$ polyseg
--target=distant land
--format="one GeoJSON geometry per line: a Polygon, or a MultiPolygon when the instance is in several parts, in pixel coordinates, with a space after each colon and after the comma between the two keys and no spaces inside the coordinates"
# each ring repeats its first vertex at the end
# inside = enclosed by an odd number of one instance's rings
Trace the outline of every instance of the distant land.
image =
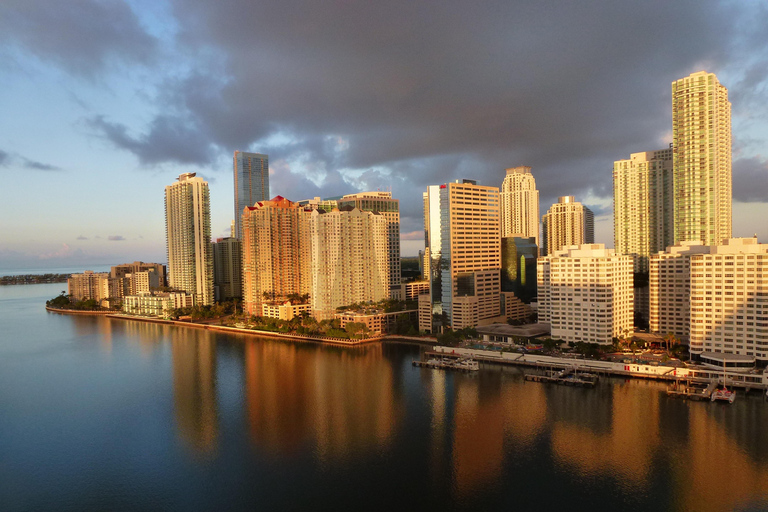
{"type": "Polygon", "coordinates": [[[47,273],[45,274],[26,274],[20,275],[0,276],[0,285],[15,285],[30,284],[53,283],[62,283],[67,281],[71,274],[47,273]]]}

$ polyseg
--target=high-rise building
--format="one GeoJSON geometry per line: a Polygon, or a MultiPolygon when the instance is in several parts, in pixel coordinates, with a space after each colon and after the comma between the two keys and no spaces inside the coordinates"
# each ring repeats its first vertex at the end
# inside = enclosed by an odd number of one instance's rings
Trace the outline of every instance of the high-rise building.
{"type": "Polygon", "coordinates": [[[312,288],[310,292],[314,317],[321,320],[333,318],[336,308],[362,302],[376,302],[389,297],[389,282],[388,221],[382,214],[364,211],[348,206],[328,212],[321,210],[312,210],[310,224],[312,288]]]}
{"type": "Polygon", "coordinates": [[[506,169],[506,175],[501,187],[500,195],[501,213],[501,237],[533,237],[537,246],[539,245],[539,193],[530,167],[525,166],[506,169]]]}
{"type": "Polygon", "coordinates": [[[533,301],[537,295],[537,268],[538,248],[533,237],[501,237],[501,292],[513,292],[517,298],[526,303],[533,301]]]}
{"type": "Polygon", "coordinates": [[[701,71],[672,82],[672,118],[674,185],[674,241],[700,241],[705,245],[716,245],[731,237],[732,186],[731,109],[727,91],[714,74],[701,71]]]}
{"type": "Polygon", "coordinates": [[[636,273],[648,273],[650,255],[664,250],[673,244],[674,234],[674,214],[672,158],[672,148],[663,150],[635,153],[628,159],[614,162],[613,178],[614,194],[614,246],[617,254],[632,256],[636,273]]]}
{"type": "Polygon", "coordinates": [[[539,321],[551,323],[551,337],[570,342],[584,342],[610,344],[615,337],[633,335],[633,269],[631,257],[618,255],[611,249],[605,249],[604,244],[584,244],[579,246],[570,246],[538,259],[538,271],[539,321]]]}
{"type": "Polygon", "coordinates": [[[165,210],[168,265],[168,285],[178,291],[183,291],[193,296],[196,305],[211,305],[214,301],[213,278],[213,260],[211,238],[209,192],[208,183],[194,173],[184,173],[179,176],[177,182],[165,187],[165,210]]]}
{"type": "Polygon", "coordinates": [[[241,218],[245,207],[253,206],[256,202],[268,200],[270,195],[269,184],[269,173],[268,156],[263,154],[235,151],[233,159],[234,169],[235,237],[242,239],[241,218]]]}
{"type": "Polygon", "coordinates": [[[651,261],[651,329],[661,335],[672,334],[689,344],[690,353],[694,356],[715,352],[751,356],[763,362],[768,361],[768,266],[768,244],[759,244],[756,238],[724,239],[720,245],[704,246],[699,242],[690,242],[670,248],[668,252],[655,255],[651,261]]]}
{"type": "Polygon", "coordinates": [[[214,270],[214,293],[217,301],[224,301],[234,299],[242,298],[242,270],[241,247],[240,240],[230,237],[217,239],[213,246],[214,270]]]}
{"type": "Polygon", "coordinates": [[[242,242],[243,296],[244,310],[250,314],[261,316],[263,303],[284,303],[290,296],[310,294],[312,278],[310,263],[309,211],[302,206],[277,195],[273,200],[259,202],[245,208],[242,213],[243,238],[242,242]]]}
{"type": "Polygon", "coordinates": [[[425,229],[430,256],[430,274],[433,314],[443,314],[449,326],[455,329],[477,325],[483,320],[500,316],[500,271],[501,265],[499,188],[483,186],[472,180],[457,181],[436,187],[430,186],[424,196],[425,208],[425,229]]]}
{"type": "Polygon", "coordinates": [[[541,254],[548,255],[568,246],[594,243],[594,215],[590,209],[575,201],[573,196],[560,196],[557,204],[553,204],[549,210],[542,218],[543,229],[542,248],[541,254]]]}
{"type": "Polygon", "coordinates": [[[364,192],[343,196],[338,202],[339,208],[350,207],[357,208],[363,211],[378,213],[384,216],[387,221],[387,231],[388,261],[390,281],[389,286],[390,299],[404,299],[400,296],[401,288],[400,226],[399,200],[392,198],[391,192],[374,191],[376,192],[364,192]]]}

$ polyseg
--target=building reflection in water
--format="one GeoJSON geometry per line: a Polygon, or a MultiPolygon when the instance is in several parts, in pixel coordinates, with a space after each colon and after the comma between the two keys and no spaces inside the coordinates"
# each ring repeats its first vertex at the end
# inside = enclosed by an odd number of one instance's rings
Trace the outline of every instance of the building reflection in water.
{"type": "Polygon", "coordinates": [[[175,415],[179,435],[187,445],[199,454],[209,456],[214,454],[217,447],[218,427],[216,387],[216,344],[213,336],[208,332],[195,329],[175,328],[169,330],[172,356],[175,415]]]}
{"type": "Polygon", "coordinates": [[[654,455],[661,440],[659,429],[659,401],[661,393],[657,385],[643,391],[637,388],[647,383],[636,382],[631,385],[616,384],[609,386],[600,386],[594,390],[574,390],[562,388],[557,388],[580,403],[583,415],[597,417],[609,422],[598,425],[580,422],[556,421],[552,427],[552,452],[557,459],[583,476],[607,475],[614,476],[620,485],[636,488],[648,483],[654,455]],[[605,396],[601,397],[602,404],[590,399],[606,392],[610,394],[610,400],[606,403],[605,396]]]}
{"type": "Polygon", "coordinates": [[[245,378],[247,413],[252,440],[255,446],[275,455],[293,455],[311,446],[320,461],[353,457],[363,452],[384,447],[391,441],[402,414],[402,408],[394,395],[393,371],[390,364],[382,364],[382,345],[376,344],[353,348],[324,347],[308,344],[253,340],[245,342],[245,378]]]}

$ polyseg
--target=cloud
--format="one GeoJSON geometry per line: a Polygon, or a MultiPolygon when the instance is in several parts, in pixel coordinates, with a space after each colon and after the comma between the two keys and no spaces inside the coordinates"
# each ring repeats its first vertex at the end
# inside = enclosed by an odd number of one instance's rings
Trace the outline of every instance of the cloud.
{"type": "Polygon", "coordinates": [[[107,121],[101,116],[95,116],[85,121],[99,134],[109,140],[114,146],[134,153],[142,164],[149,165],[171,161],[183,164],[206,164],[211,162],[213,158],[212,146],[202,130],[195,128],[193,123],[178,117],[168,116],[160,116],[154,119],[147,133],[140,136],[131,136],[124,125],[107,121]]]}
{"type": "Polygon", "coordinates": [[[78,240],[88,240],[88,237],[86,237],[82,235],[79,236],[75,239],[78,240]]]}
{"type": "Polygon", "coordinates": [[[60,167],[31,160],[23,158],[24,163],[24,167],[35,170],[50,171],[58,171],[62,170],[60,167]]]}
{"type": "Polygon", "coordinates": [[[9,157],[8,153],[4,152],[5,151],[0,150],[0,166],[6,166],[9,159],[9,157]]]}
{"type": "Polygon", "coordinates": [[[110,1],[82,0],[67,3],[66,8],[57,0],[38,0],[31,2],[24,0],[4,0],[0,10],[0,43],[15,45],[44,61],[50,61],[77,75],[93,77],[112,62],[137,63],[150,63],[157,49],[157,41],[142,29],[138,19],[127,3],[110,1]]]}
{"type": "Polygon", "coordinates": [[[424,230],[417,230],[405,233],[401,232],[401,239],[404,240],[423,240],[424,238],[424,230]]]}
{"type": "MultiPolygon", "coordinates": [[[[293,200],[373,189],[390,189],[401,201],[402,232],[418,231],[421,226],[421,192],[429,185],[466,177],[499,187],[507,167],[530,164],[540,192],[542,213],[563,194],[594,203],[613,195],[610,177],[613,162],[635,152],[664,148],[670,141],[670,82],[702,68],[732,78],[727,85],[737,113],[746,105],[761,109],[768,82],[765,64],[768,60],[768,10],[756,3],[711,3],[704,7],[694,0],[618,3],[610,0],[565,3],[554,9],[547,2],[519,1],[476,4],[447,0],[436,6],[418,2],[270,2],[255,8],[251,0],[171,0],[177,57],[186,64],[162,75],[154,100],[155,116],[134,130],[128,120],[94,115],[88,125],[115,147],[133,153],[143,166],[171,163],[212,167],[235,150],[259,151],[271,155],[271,195],[280,194],[293,200]]],[[[608,215],[607,205],[596,213],[608,215]]]]}
{"type": "Polygon", "coordinates": [[[125,241],[126,239],[121,235],[112,235],[108,236],[108,241],[125,241]]]}
{"type": "Polygon", "coordinates": [[[60,248],[54,251],[37,255],[40,260],[58,259],[69,258],[76,254],[80,254],[80,250],[73,251],[69,245],[65,243],[62,243],[60,248]]]}
{"type": "Polygon", "coordinates": [[[759,157],[737,159],[733,163],[733,197],[734,201],[747,202],[768,202],[768,159],[759,157]]]}

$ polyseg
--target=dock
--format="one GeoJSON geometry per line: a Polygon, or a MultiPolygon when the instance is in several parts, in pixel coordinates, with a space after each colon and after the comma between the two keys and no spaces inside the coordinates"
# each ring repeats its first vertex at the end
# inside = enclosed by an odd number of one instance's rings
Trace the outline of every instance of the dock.
{"type": "Polygon", "coordinates": [[[567,368],[560,371],[551,371],[544,375],[536,374],[525,374],[524,378],[526,381],[550,383],[561,385],[592,388],[596,386],[599,378],[597,375],[578,371],[574,368],[567,368]]]}
{"type": "Polygon", "coordinates": [[[412,365],[417,367],[450,370],[454,370],[468,372],[479,371],[479,363],[468,357],[453,358],[447,357],[433,357],[425,360],[413,360],[412,365]]]}
{"type": "Polygon", "coordinates": [[[687,380],[684,384],[677,382],[672,386],[667,389],[667,395],[671,397],[684,398],[692,400],[704,400],[709,401],[718,384],[717,382],[710,382],[706,387],[694,384],[687,380]]]}

